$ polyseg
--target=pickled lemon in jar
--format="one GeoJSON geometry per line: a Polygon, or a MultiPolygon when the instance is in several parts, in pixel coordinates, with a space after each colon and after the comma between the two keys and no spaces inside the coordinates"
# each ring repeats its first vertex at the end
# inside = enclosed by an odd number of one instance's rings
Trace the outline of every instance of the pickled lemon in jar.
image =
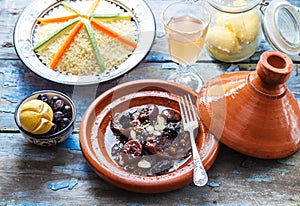
{"type": "Polygon", "coordinates": [[[212,21],[206,37],[205,45],[206,49],[211,56],[218,60],[226,62],[234,62],[241,61],[250,57],[258,48],[261,38],[261,14],[257,6],[260,1],[254,0],[256,1],[239,0],[231,1],[225,0],[221,1],[215,0],[208,0],[212,15],[212,21]]]}

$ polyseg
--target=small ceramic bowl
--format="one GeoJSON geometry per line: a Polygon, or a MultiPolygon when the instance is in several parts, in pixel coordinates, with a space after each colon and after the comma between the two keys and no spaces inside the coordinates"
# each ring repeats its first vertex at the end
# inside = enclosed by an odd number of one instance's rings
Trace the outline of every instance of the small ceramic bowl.
{"type": "Polygon", "coordinates": [[[74,124],[76,117],[76,109],[74,104],[72,100],[66,95],[60,92],[52,90],[43,90],[32,93],[32,94],[21,101],[16,108],[14,116],[15,122],[19,129],[22,135],[30,142],[36,145],[41,146],[50,147],[48,146],[53,146],[64,141],[69,137],[72,132],[74,128],[74,124]],[[70,119],[69,124],[61,130],[58,131],[54,133],[38,134],[33,134],[25,130],[24,129],[21,124],[20,121],[19,117],[20,113],[20,108],[27,102],[31,100],[38,99],[39,94],[44,94],[48,97],[49,101],[53,96],[57,96],[65,102],[65,104],[70,106],[72,111],[70,119]]]}
{"type": "MultiPolygon", "coordinates": [[[[140,80],[124,83],[112,88],[97,97],[87,109],[82,119],[80,126],[80,145],[84,156],[92,168],[100,177],[114,185],[123,189],[139,193],[157,193],[171,191],[185,186],[193,182],[193,165],[191,156],[188,157],[186,161],[177,168],[158,175],[143,175],[128,171],[118,164],[113,160],[111,151],[112,151],[111,143],[114,138],[109,131],[111,119],[117,113],[121,112],[133,107],[137,107],[149,104],[154,104],[158,106],[167,107],[179,111],[178,98],[189,93],[196,105],[197,94],[196,92],[173,82],[158,80],[140,80]]],[[[214,161],[217,155],[219,147],[218,141],[206,130],[199,121],[200,130],[196,138],[196,144],[206,170],[210,168],[214,161]]]]}

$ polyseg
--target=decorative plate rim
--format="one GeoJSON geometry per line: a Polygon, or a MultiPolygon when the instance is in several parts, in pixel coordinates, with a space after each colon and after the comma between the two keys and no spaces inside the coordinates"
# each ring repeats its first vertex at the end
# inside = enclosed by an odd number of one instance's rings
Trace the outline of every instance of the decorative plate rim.
{"type": "Polygon", "coordinates": [[[110,1],[123,6],[133,12],[135,21],[139,30],[137,47],[129,57],[123,63],[119,65],[117,69],[97,75],[69,75],[58,72],[50,68],[43,63],[41,61],[33,50],[32,45],[32,36],[34,28],[36,24],[36,19],[47,10],[56,4],[59,4],[60,0],[36,0],[24,9],[24,10],[18,19],[14,29],[14,37],[13,37],[16,53],[24,64],[34,73],[41,77],[54,82],[69,85],[88,85],[102,83],[118,77],[129,71],[139,64],[146,56],[152,47],[155,37],[156,28],[155,19],[151,9],[144,0],[108,0],[110,1]]]}

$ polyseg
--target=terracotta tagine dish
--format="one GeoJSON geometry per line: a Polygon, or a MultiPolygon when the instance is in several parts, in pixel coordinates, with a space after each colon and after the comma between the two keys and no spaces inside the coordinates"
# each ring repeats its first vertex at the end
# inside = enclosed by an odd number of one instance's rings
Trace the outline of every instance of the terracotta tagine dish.
{"type": "MultiPolygon", "coordinates": [[[[179,97],[190,93],[195,105],[197,105],[197,93],[190,89],[175,83],[161,80],[138,80],[121,84],[105,92],[96,98],[92,104],[88,107],[82,119],[79,136],[80,140],[80,145],[84,156],[94,171],[103,179],[118,187],[131,191],[141,193],[157,193],[171,191],[185,186],[193,182],[193,167],[190,142],[182,132],[180,124],[180,111],[178,103],[179,97]]],[[[205,169],[208,170],[212,165],[216,158],[219,148],[219,143],[205,128],[199,121],[199,128],[196,138],[196,144],[205,169]]]]}
{"type": "Polygon", "coordinates": [[[263,53],[257,66],[256,71],[250,72],[239,72],[224,74],[210,80],[204,85],[200,92],[198,105],[203,123],[220,141],[229,147],[241,153],[254,157],[266,159],[274,159],[286,157],[296,152],[300,147],[300,113],[299,106],[296,100],[285,84],[289,77],[293,69],[293,63],[289,57],[282,53],[275,51],[268,51],[263,53]]]}

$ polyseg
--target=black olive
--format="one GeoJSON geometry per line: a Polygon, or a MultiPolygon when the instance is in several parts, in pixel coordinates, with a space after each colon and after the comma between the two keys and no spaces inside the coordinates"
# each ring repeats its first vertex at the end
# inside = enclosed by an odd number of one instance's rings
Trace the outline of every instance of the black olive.
{"type": "Polygon", "coordinates": [[[56,133],[58,130],[58,128],[56,124],[54,123],[53,123],[51,128],[49,132],[51,134],[56,133]]]}
{"type": "Polygon", "coordinates": [[[37,98],[37,99],[41,100],[46,103],[49,104],[53,111],[53,116],[52,127],[48,133],[51,134],[55,133],[67,127],[70,123],[72,116],[72,110],[71,106],[65,103],[65,101],[58,96],[53,96],[50,100],[49,97],[45,94],[39,94],[37,98]]]}
{"type": "Polygon", "coordinates": [[[49,104],[49,100],[47,95],[45,94],[39,94],[37,98],[38,99],[48,104],[49,104]]]}
{"type": "Polygon", "coordinates": [[[61,130],[65,128],[69,125],[70,121],[68,118],[63,118],[59,125],[59,126],[61,130]]]}
{"type": "Polygon", "coordinates": [[[63,111],[65,104],[65,102],[61,99],[56,100],[54,103],[53,101],[52,109],[55,111],[63,111]]]}
{"type": "Polygon", "coordinates": [[[57,96],[53,96],[50,100],[49,104],[50,102],[50,106],[53,110],[53,104],[59,99],[61,99],[57,96]]]}
{"type": "Polygon", "coordinates": [[[64,116],[62,112],[61,111],[57,111],[53,113],[53,122],[58,123],[60,123],[63,119],[64,116]]]}
{"type": "Polygon", "coordinates": [[[65,105],[63,110],[64,116],[64,117],[71,118],[72,116],[72,110],[71,106],[67,105],[65,105]]]}

